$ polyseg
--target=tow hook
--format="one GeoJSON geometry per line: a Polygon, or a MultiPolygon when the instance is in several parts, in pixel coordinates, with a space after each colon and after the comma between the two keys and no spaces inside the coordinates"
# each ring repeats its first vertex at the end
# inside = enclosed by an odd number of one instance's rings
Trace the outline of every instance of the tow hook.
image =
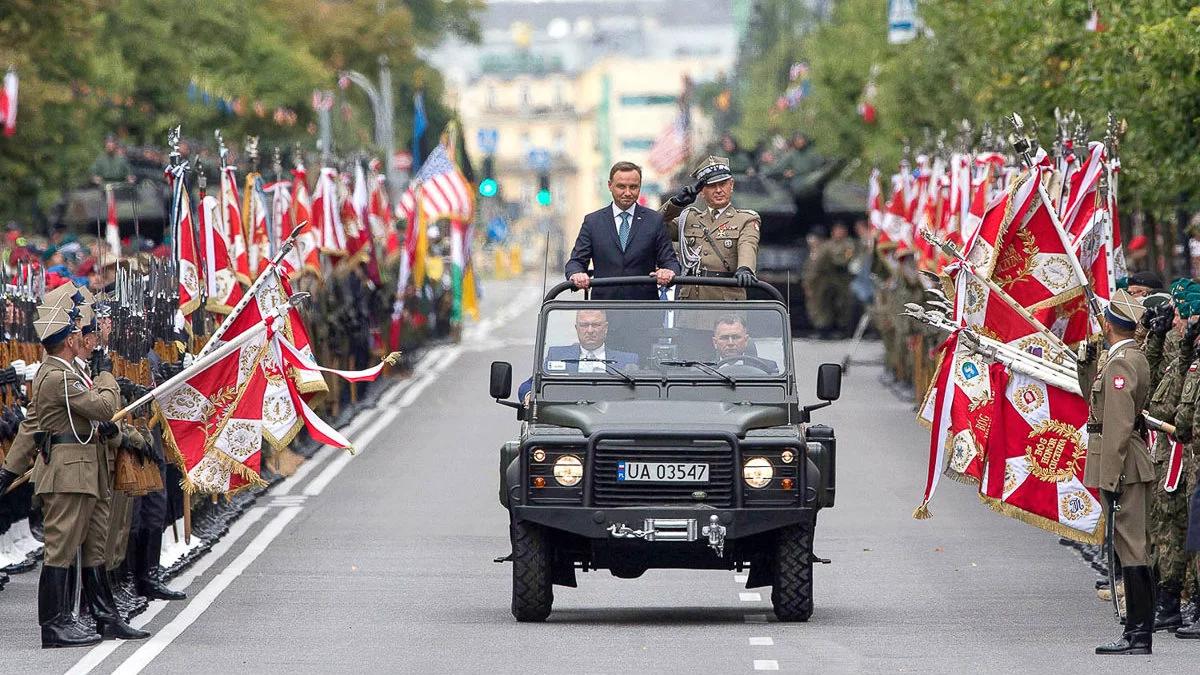
{"type": "Polygon", "coordinates": [[[725,539],[727,528],[719,524],[719,518],[716,514],[709,517],[710,523],[702,528],[701,533],[708,538],[708,544],[715,552],[718,557],[723,557],[725,539]]]}

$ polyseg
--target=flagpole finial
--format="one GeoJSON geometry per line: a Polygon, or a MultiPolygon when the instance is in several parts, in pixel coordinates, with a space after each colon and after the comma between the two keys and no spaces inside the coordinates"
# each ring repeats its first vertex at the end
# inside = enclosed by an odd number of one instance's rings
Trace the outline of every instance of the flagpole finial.
{"type": "Polygon", "coordinates": [[[214,136],[218,147],[218,152],[222,169],[227,165],[228,153],[228,149],[225,143],[220,129],[216,129],[214,132],[214,136]]]}
{"type": "Polygon", "coordinates": [[[172,166],[177,165],[181,157],[180,151],[181,137],[181,125],[178,125],[168,130],[168,145],[171,149],[169,156],[169,161],[172,166]]]}
{"type": "Polygon", "coordinates": [[[258,148],[259,136],[247,136],[244,144],[247,157],[250,163],[250,169],[252,173],[258,170],[259,155],[258,148]]]}

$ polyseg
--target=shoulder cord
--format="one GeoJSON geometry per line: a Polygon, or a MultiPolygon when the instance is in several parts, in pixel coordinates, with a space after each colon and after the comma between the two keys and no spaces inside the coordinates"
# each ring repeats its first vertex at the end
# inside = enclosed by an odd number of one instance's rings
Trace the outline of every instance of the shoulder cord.
{"type": "Polygon", "coordinates": [[[89,421],[90,427],[90,431],[87,440],[80,439],[75,429],[73,418],[70,408],[69,398],[68,379],[69,379],[64,371],[64,394],[68,416],[69,424],[71,428],[71,432],[78,444],[83,445],[89,444],[94,436],[96,431],[97,423],[89,421]]]}

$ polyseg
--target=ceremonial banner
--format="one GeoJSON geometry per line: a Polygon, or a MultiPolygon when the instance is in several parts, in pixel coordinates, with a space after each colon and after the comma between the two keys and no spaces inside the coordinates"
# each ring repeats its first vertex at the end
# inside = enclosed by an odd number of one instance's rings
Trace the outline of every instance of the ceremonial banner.
{"type": "Polygon", "coordinates": [[[339,200],[335,169],[328,167],[322,167],[313,196],[312,211],[312,225],[322,250],[330,255],[345,256],[347,251],[347,236],[340,217],[339,200]]]}
{"type": "MultiPolygon", "coordinates": [[[[105,242],[114,260],[119,260],[121,253],[121,247],[117,209],[114,191],[112,184],[105,184],[106,212],[105,242]]],[[[134,199],[138,198],[135,193],[134,199]]]]}
{"type": "Polygon", "coordinates": [[[1003,394],[997,398],[992,429],[988,441],[984,479],[980,486],[980,500],[997,511],[1072,540],[1095,545],[1103,542],[1103,514],[1097,491],[1084,486],[1083,479],[1087,450],[1088,403],[1081,396],[1061,390],[1018,372],[1011,372],[1001,363],[991,365],[992,390],[1003,394]]]}
{"type": "Polygon", "coordinates": [[[186,165],[167,168],[168,178],[171,182],[173,195],[171,221],[179,281],[179,311],[186,318],[201,305],[201,297],[203,281],[201,277],[200,256],[191,214],[190,201],[184,181],[186,165]]]}
{"type": "Polygon", "coordinates": [[[239,282],[248,285],[252,282],[249,260],[249,253],[246,242],[246,237],[241,210],[241,200],[238,194],[236,178],[236,167],[232,166],[222,167],[220,184],[221,222],[222,231],[229,245],[229,254],[232,260],[233,269],[239,282]]]}
{"type": "Polygon", "coordinates": [[[228,314],[242,297],[243,293],[229,254],[227,241],[218,226],[221,221],[221,207],[218,199],[210,195],[203,198],[200,203],[198,215],[203,255],[204,278],[206,285],[206,309],[219,314],[228,314]]]}
{"type": "Polygon", "coordinates": [[[296,238],[296,255],[300,258],[301,268],[297,273],[307,271],[321,276],[319,230],[313,220],[313,205],[307,186],[306,168],[300,163],[292,172],[293,179],[292,222],[296,224],[309,223],[296,238]]]}
{"type": "Polygon", "coordinates": [[[259,365],[270,346],[264,333],[188,378],[185,383],[164,396],[155,396],[164,442],[170,457],[184,474],[182,485],[187,494],[231,494],[252,486],[266,486],[260,475],[263,401],[266,379],[259,365]]]}
{"type": "Polygon", "coordinates": [[[14,69],[10,68],[5,75],[3,82],[3,87],[0,91],[0,121],[3,125],[3,135],[12,137],[15,133],[17,113],[18,87],[18,77],[14,69]]]}

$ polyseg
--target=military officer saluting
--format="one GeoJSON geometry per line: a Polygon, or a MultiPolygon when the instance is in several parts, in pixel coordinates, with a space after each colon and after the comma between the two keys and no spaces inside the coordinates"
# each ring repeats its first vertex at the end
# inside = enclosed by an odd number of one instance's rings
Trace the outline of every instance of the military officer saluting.
{"type": "Polygon", "coordinates": [[[1113,642],[1096,648],[1096,654],[1150,654],[1154,628],[1155,592],[1147,543],[1147,515],[1155,472],[1146,444],[1143,412],[1150,396],[1151,374],[1149,364],[1135,338],[1135,331],[1145,311],[1141,302],[1126,291],[1118,290],[1104,313],[1104,333],[1109,345],[1108,357],[1094,378],[1088,376],[1096,370],[1081,363],[1079,374],[1081,390],[1089,392],[1088,448],[1084,479],[1085,485],[1101,489],[1109,508],[1105,516],[1113,519],[1113,546],[1122,564],[1126,591],[1127,617],[1122,637],[1113,642]]]}
{"type": "MultiPolygon", "coordinates": [[[[731,204],[734,182],[727,158],[708,156],[691,174],[697,183],[685,186],[660,207],[670,237],[678,243],[680,260],[684,267],[684,275],[733,278],[743,287],[749,287],[755,280],[760,233],[761,217],[754,211],[736,208],[731,204]],[[693,206],[698,196],[702,196],[706,208],[693,206]]],[[[677,292],[677,300],[743,300],[747,297],[744,288],[682,286],[677,292]]]]}

